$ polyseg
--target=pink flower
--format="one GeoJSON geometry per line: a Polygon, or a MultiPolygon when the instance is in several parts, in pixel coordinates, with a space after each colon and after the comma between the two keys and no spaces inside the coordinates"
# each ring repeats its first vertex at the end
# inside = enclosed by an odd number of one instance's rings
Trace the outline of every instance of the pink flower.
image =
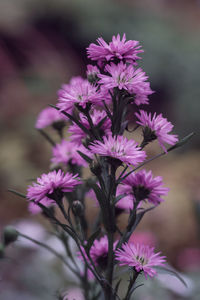
{"type": "Polygon", "coordinates": [[[37,179],[37,183],[33,183],[33,185],[28,187],[27,198],[35,202],[46,201],[50,202],[50,203],[57,198],[62,198],[63,194],[63,192],[72,192],[74,189],[76,185],[81,184],[77,174],[75,175],[74,175],[70,173],[63,174],[65,173],[60,170],[56,171],[49,172],[48,174],[42,174],[40,178],[39,176],[37,179]]]}
{"type": "Polygon", "coordinates": [[[108,90],[112,89],[116,87],[120,90],[124,90],[128,92],[129,94],[133,96],[135,95],[135,102],[137,105],[144,104],[148,104],[148,95],[152,94],[153,93],[150,87],[150,83],[146,81],[148,78],[141,68],[136,69],[131,65],[128,66],[122,62],[120,62],[117,66],[113,63],[109,64],[111,65],[106,65],[105,69],[110,75],[99,74],[98,76],[100,79],[98,83],[102,84],[102,88],[104,88],[108,90]]]}
{"type": "Polygon", "coordinates": [[[95,104],[101,101],[103,96],[101,92],[96,90],[98,89],[87,81],[87,80],[80,77],[76,77],[71,80],[69,84],[64,84],[62,87],[58,92],[59,99],[58,100],[58,107],[62,110],[70,113],[73,110],[74,104],[80,105],[81,107],[85,108],[88,103],[92,103],[95,104]]]}
{"type": "Polygon", "coordinates": [[[139,273],[139,272],[143,271],[146,279],[147,279],[147,276],[152,277],[154,277],[157,273],[154,267],[159,266],[163,266],[165,261],[165,256],[160,256],[160,252],[156,253],[154,252],[154,248],[152,247],[142,245],[138,244],[134,245],[135,244],[129,244],[125,243],[124,245],[123,243],[122,249],[116,251],[115,254],[120,266],[129,265],[127,266],[133,267],[134,270],[139,273]]]}
{"type": "Polygon", "coordinates": [[[95,62],[96,60],[101,67],[105,61],[106,62],[114,60],[122,60],[126,62],[133,63],[135,64],[136,60],[140,59],[139,55],[137,54],[144,52],[140,48],[139,42],[134,40],[130,40],[126,41],[126,35],[124,34],[122,38],[122,40],[120,40],[120,36],[119,33],[116,37],[114,36],[113,35],[112,40],[108,45],[101,37],[97,39],[97,41],[98,45],[94,44],[95,43],[90,44],[88,48],[87,49],[88,57],[95,62]]]}
{"type": "MultiPolygon", "coordinates": [[[[85,132],[83,132],[81,128],[78,125],[74,124],[69,127],[68,132],[72,133],[71,140],[74,142],[80,145],[82,144],[83,140],[89,139],[85,132]]],[[[90,115],[94,126],[97,127],[100,122],[107,116],[105,112],[106,111],[93,110],[93,111],[90,115]]],[[[99,131],[101,132],[101,136],[111,134],[111,122],[109,118],[106,118],[99,131]]],[[[80,122],[88,129],[90,129],[90,126],[88,120],[85,115],[84,115],[80,113],[80,122]]]]}
{"type": "Polygon", "coordinates": [[[85,154],[91,158],[92,158],[92,155],[90,151],[82,145],[75,144],[75,143],[70,141],[62,140],[60,144],[57,144],[52,148],[53,156],[51,160],[52,162],[57,164],[61,163],[66,164],[70,163],[75,164],[81,166],[87,166],[88,165],[86,161],[79,155],[78,150],[85,154]]]}
{"type": "Polygon", "coordinates": [[[122,195],[124,193],[131,198],[133,202],[145,201],[149,201],[151,203],[157,206],[160,202],[165,201],[160,197],[167,195],[167,194],[169,190],[168,188],[162,187],[163,183],[162,178],[161,176],[153,177],[152,172],[153,171],[147,171],[143,169],[143,170],[140,171],[136,173],[132,173],[127,177],[125,179],[122,186],[121,187],[121,191],[122,195]]]}
{"type": "Polygon", "coordinates": [[[46,107],[48,108],[43,109],[38,116],[35,126],[35,128],[40,129],[41,129],[54,124],[54,123],[66,120],[66,119],[60,112],[55,109],[51,107],[46,107]]]}
{"type": "Polygon", "coordinates": [[[171,123],[167,121],[167,119],[162,117],[162,114],[156,115],[156,112],[152,117],[150,112],[149,115],[146,111],[140,110],[139,113],[135,113],[135,114],[138,119],[137,123],[145,128],[143,130],[144,139],[145,141],[150,142],[158,138],[158,142],[165,152],[167,152],[166,148],[163,143],[169,143],[167,144],[174,145],[178,140],[178,139],[177,135],[169,134],[173,128],[174,127],[171,123]]]}
{"type": "Polygon", "coordinates": [[[105,135],[103,138],[103,142],[95,140],[89,147],[89,148],[94,154],[98,154],[101,156],[106,156],[114,158],[123,162],[126,164],[131,164],[135,166],[136,165],[141,162],[143,162],[146,157],[146,153],[145,152],[140,150],[140,148],[137,143],[133,140],[129,140],[125,137],[121,136],[114,137],[110,136],[107,137],[105,135]]]}

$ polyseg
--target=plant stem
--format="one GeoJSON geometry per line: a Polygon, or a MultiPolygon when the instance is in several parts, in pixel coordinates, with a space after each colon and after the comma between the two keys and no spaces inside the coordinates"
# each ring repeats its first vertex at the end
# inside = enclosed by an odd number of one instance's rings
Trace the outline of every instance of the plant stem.
{"type": "Polygon", "coordinates": [[[115,221],[115,207],[113,203],[113,199],[115,198],[116,190],[116,180],[115,176],[116,170],[116,166],[115,166],[111,164],[110,184],[108,199],[109,207],[109,221],[110,225],[108,229],[107,228],[108,248],[108,260],[106,278],[109,284],[109,285],[106,289],[106,296],[108,300],[114,299],[114,296],[112,290],[113,273],[114,265],[114,256],[113,245],[114,241],[115,221]]]}
{"type": "Polygon", "coordinates": [[[131,296],[132,292],[131,291],[135,282],[136,282],[136,280],[139,274],[140,273],[135,271],[132,278],[130,278],[130,280],[126,295],[125,296],[124,300],[129,300],[131,296]]]}

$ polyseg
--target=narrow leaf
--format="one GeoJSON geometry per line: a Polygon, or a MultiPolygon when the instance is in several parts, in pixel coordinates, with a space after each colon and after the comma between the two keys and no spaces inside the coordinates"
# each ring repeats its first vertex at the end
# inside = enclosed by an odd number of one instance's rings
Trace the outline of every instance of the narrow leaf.
{"type": "Polygon", "coordinates": [[[168,153],[169,152],[177,148],[182,146],[188,142],[192,137],[194,134],[194,132],[193,132],[189,134],[179,141],[173,146],[167,149],[168,153]]]}
{"type": "Polygon", "coordinates": [[[23,194],[17,191],[12,189],[8,189],[8,191],[22,198],[26,199],[26,195],[23,194]]]}
{"type": "MultiPolygon", "coordinates": [[[[86,134],[90,134],[89,130],[83,126],[84,125],[71,115],[64,111],[61,111],[61,113],[68,117],[68,118],[79,126],[86,134]]],[[[60,110],[59,108],[54,105],[50,104],[49,105],[49,106],[55,108],[56,110],[60,110]]]]}
{"type": "Polygon", "coordinates": [[[88,163],[91,163],[92,161],[92,159],[85,154],[78,150],[77,151],[82,158],[88,163]]]}
{"type": "Polygon", "coordinates": [[[100,227],[89,237],[86,247],[86,249],[85,249],[88,254],[90,250],[90,249],[93,244],[94,240],[98,237],[101,232],[101,228],[100,227]]]}

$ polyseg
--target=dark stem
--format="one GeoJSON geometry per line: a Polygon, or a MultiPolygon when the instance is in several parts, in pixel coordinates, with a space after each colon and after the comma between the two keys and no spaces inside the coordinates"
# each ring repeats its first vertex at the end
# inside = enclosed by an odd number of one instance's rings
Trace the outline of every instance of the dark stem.
{"type": "Polygon", "coordinates": [[[106,300],[109,299],[109,300],[114,299],[115,296],[113,295],[112,286],[113,277],[114,261],[114,256],[113,245],[114,241],[115,223],[115,207],[113,201],[115,199],[116,189],[116,179],[115,175],[117,166],[111,164],[110,185],[108,198],[109,204],[109,218],[108,223],[110,223],[110,225],[108,229],[107,228],[108,248],[108,262],[107,267],[106,278],[109,284],[109,285],[106,290],[106,300]]]}
{"type": "Polygon", "coordinates": [[[128,289],[126,294],[124,300],[129,300],[131,296],[132,292],[131,291],[134,285],[139,274],[140,273],[135,271],[133,274],[132,278],[130,278],[128,289]]]}

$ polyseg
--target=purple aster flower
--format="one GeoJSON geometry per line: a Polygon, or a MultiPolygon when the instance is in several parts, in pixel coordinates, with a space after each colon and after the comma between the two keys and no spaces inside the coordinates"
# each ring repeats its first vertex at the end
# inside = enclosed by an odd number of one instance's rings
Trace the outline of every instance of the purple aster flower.
{"type": "Polygon", "coordinates": [[[28,187],[27,194],[27,198],[37,203],[38,202],[42,201],[41,203],[44,201],[49,201],[51,202],[57,198],[62,198],[63,194],[63,192],[71,192],[74,190],[75,186],[81,184],[81,183],[78,177],[78,174],[74,175],[70,173],[66,173],[66,174],[60,170],[56,171],[52,171],[47,174],[42,174],[40,178],[39,176],[37,179],[37,183],[34,182],[33,184],[28,187]]]}
{"type": "Polygon", "coordinates": [[[35,128],[40,129],[44,128],[48,126],[53,125],[58,122],[62,122],[67,119],[60,113],[60,112],[55,109],[51,107],[46,107],[48,108],[43,109],[38,116],[35,126],[35,128]]]}
{"type": "Polygon", "coordinates": [[[124,34],[122,38],[122,40],[120,40],[120,36],[119,34],[116,36],[112,36],[112,40],[108,45],[101,37],[97,39],[97,41],[98,45],[94,44],[95,43],[90,44],[87,50],[88,57],[92,60],[98,62],[98,65],[102,66],[104,62],[107,63],[105,62],[116,60],[123,60],[124,62],[133,63],[135,64],[136,60],[140,59],[139,55],[137,54],[144,52],[140,48],[139,42],[134,40],[130,40],[126,41],[126,35],[124,34]]]}
{"type": "Polygon", "coordinates": [[[120,189],[121,194],[126,194],[127,196],[125,197],[132,199],[133,202],[135,202],[139,203],[139,201],[147,201],[157,206],[160,202],[165,201],[160,197],[167,195],[169,188],[163,187],[163,183],[162,178],[161,176],[153,177],[152,172],[153,171],[147,171],[143,169],[143,170],[140,171],[136,173],[131,173],[123,182],[123,184],[120,189]]]}
{"type": "MultiPolygon", "coordinates": [[[[72,134],[71,139],[74,142],[80,145],[81,143],[82,145],[83,140],[85,140],[90,137],[88,137],[85,132],[83,132],[81,128],[78,125],[74,124],[70,126],[68,131],[72,134]]],[[[95,127],[107,116],[105,111],[93,110],[94,111],[90,114],[93,124],[95,127]]],[[[100,129],[101,135],[102,136],[111,134],[111,122],[109,118],[106,118],[100,129]]],[[[86,116],[80,113],[80,120],[83,125],[88,129],[90,129],[90,126],[88,120],[86,116]]]]}
{"type": "Polygon", "coordinates": [[[139,148],[137,143],[133,140],[128,140],[126,137],[120,136],[115,137],[109,136],[108,137],[104,136],[103,138],[103,142],[99,141],[95,141],[89,145],[89,149],[95,154],[99,154],[101,156],[106,156],[114,158],[129,165],[130,164],[134,165],[134,166],[141,162],[143,162],[146,157],[146,153],[139,148]]]}
{"type": "Polygon", "coordinates": [[[58,92],[59,99],[58,100],[58,106],[61,110],[66,111],[70,113],[72,110],[74,106],[74,104],[76,104],[84,108],[85,108],[88,103],[92,103],[95,104],[101,101],[103,96],[101,92],[96,90],[98,89],[87,81],[87,80],[80,77],[76,77],[71,80],[69,84],[64,84],[60,90],[58,92]]]}
{"type": "Polygon", "coordinates": [[[102,87],[108,90],[112,89],[116,87],[120,90],[124,90],[128,92],[130,95],[135,95],[135,102],[137,105],[144,104],[148,104],[148,95],[152,94],[153,92],[150,87],[150,83],[146,81],[148,78],[141,68],[136,69],[131,65],[128,66],[122,62],[120,62],[117,66],[113,63],[110,63],[112,64],[106,66],[105,69],[110,75],[99,74],[98,77],[100,78],[99,83],[103,85],[102,87]]]}
{"type": "Polygon", "coordinates": [[[161,266],[163,266],[166,260],[165,261],[165,256],[160,256],[160,252],[156,253],[154,252],[154,248],[152,247],[147,246],[138,244],[135,245],[130,243],[130,244],[125,243],[124,245],[123,243],[122,249],[116,251],[115,254],[120,266],[126,266],[133,267],[134,270],[139,273],[140,272],[144,272],[144,275],[147,280],[147,276],[152,277],[154,277],[157,273],[154,267],[161,266]]]}
{"type": "Polygon", "coordinates": [[[163,143],[169,143],[167,144],[174,145],[178,140],[178,139],[177,135],[169,134],[173,128],[174,127],[171,123],[167,121],[167,119],[162,117],[162,114],[156,115],[156,113],[152,116],[150,112],[149,115],[146,111],[140,110],[139,113],[135,113],[135,114],[138,119],[137,123],[142,126],[144,127],[143,132],[144,138],[144,142],[150,142],[158,138],[158,142],[165,152],[167,152],[166,148],[163,143]]]}
{"type": "Polygon", "coordinates": [[[70,163],[75,164],[81,166],[86,166],[88,165],[84,159],[79,155],[78,150],[85,154],[91,158],[92,158],[92,155],[90,151],[82,145],[79,145],[75,143],[70,141],[62,140],[61,143],[57,144],[52,148],[53,156],[51,160],[52,162],[57,164],[61,163],[65,164],[70,163]]]}

